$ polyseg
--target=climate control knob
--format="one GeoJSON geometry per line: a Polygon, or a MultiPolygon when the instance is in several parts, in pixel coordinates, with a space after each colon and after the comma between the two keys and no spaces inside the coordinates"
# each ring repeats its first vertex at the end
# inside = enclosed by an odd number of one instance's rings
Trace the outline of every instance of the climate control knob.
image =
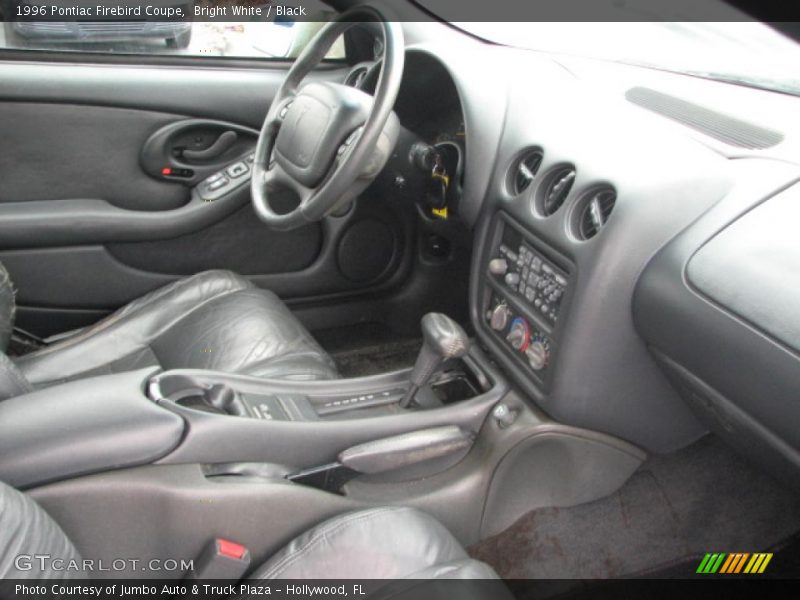
{"type": "Polygon", "coordinates": [[[491,328],[497,331],[503,331],[507,326],[511,315],[511,311],[505,303],[499,303],[491,312],[489,318],[491,328]]]}
{"type": "Polygon", "coordinates": [[[527,323],[522,317],[517,317],[512,321],[511,328],[506,338],[509,344],[516,350],[521,352],[525,352],[530,342],[530,331],[527,323]]]}
{"type": "Polygon", "coordinates": [[[546,344],[541,340],[536,340],[531,343],[525,352],[527,358],[530,366],[533,370],[540,371],[546,366],[549,360],[549,350],[546,344]]]}

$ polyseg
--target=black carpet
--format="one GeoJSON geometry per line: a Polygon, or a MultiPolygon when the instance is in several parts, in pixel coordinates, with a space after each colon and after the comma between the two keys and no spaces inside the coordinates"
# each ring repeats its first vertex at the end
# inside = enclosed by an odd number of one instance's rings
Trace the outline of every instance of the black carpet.
{"type": "Polygon", "coordinates": [[[363,323],[358,325],[314,331],[313,335],[330,355],[336,363],[342,377],[358,377],[389,372],[413,366],[422,344],[421,338],[410,338],[402,336],[380,323],[363,323]]]}
{"type": "MultiPolygon", "coordinates": [[[[705,552],[746,552],[767,551],[800,531],[800,495],[749,464],[715,438],[710,436],[673,455],[652,458],[646,462],[620,490],[606,498],[576,507],[537,509],[525,515],[507,530],[472,547],[469,554],[489,563],[505,578],[542,579],[589,579],[627,577],[691,577],[705,552]]],[[[538,589],[538,596],[550,596],[569,590],[553,581],[549,589],[538,589]]]]}
{"type": "Polygon", "coordinates": [[[422,344],[421,340],[399,340],[399,341],[370,345],[348,350],[341,350],[331,354],[340,372],[343,377],[357,377],[390,372],[404,368],[413,366],[422,344]]]}

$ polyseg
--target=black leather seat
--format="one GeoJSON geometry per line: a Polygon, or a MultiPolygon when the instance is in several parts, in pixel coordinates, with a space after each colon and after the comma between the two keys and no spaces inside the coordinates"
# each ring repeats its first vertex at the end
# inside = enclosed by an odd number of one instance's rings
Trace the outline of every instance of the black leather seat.
{"type": "MultiPolygon", "coordinates": [[[[300,379],[330,379],[338,376],[333,362],[275,294],[254,286],[244,278],[227,271],[207,271],[165,286],[131,303],[94,325],[67,335],[45,348],[14,360],[17,369],[3,356],[5,371],[0,387],[0,398],[14,396],[36,387],[102,374],[131,370],[148,366],[159,366],[164,369],[181,368],[202,368],[269,378],[300,379]]],[[[14,316],[13,296],[7,274],[0,265],[0,351],[6,348],[14,316]]]]}
{"type": "MultiPolygon", "coordinates": [[[[488,565],[470,558],[451,534],[432,517],[416,509],[403,507],[384,507],[343,514],[320,524],[294,540],[247,577],[253,579],[494,579],[498,576],[488,565]]],[[[92,574],[66,568],[72,560],[77,565],[81,564],[80,554],[60,527],[30,498],[0,482],[0,579],[59,579],[82,578],[92,574]],[[50,556],[48,562],[28,561],[19,564],[15,556],[50,556]]]]}

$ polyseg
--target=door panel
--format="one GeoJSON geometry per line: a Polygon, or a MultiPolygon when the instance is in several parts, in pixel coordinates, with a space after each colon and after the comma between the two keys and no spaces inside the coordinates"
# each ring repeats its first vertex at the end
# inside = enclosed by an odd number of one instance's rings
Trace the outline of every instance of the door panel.
{"type": "Polygon", "coordinates": [[[194,186],[238,159],[252,152],[257,142],[259,132],[255,129],[224,121],[201,119],[182,119],[168,124],[158,129],[150,135],[142,147],[140,155],[140,162],[143,171],[154,179],[174,183],[180,183],[185,186],[194,186]]]}
{"type": "MultiPolygon", "coordinates": [[[[264,68],[253,69],[217,67],[209,68],[186,66],[149,66],[118,64],[37,63],[25,61],[0,61],[0,101],[37,102],[117,107],[228,121],[257,129],[261,127],[267,109],[286,73],[287,63],[265,63],[264,68]]],[[[343,81],[348,68],[337,65],[325,65],[309,77],[309,81],[343,81]]]]}
{"type": "Polygon", "coordinates": [[[247,216],[256,217],[247,205],[230,222],[216,225],[225,231],[212,232],[212,228],[181,238],[147,243],[73,246],[0,251],[0,259],[9,271],[17,289],[17,325],[35,334],[45,336],[92,323],[112,310],[191,271],[209,268],[228,268],[238,264],[255,284],[275,292],[290,304],[325,298],[344,301],[349,297],[380,292],[401,281],[410,267],[410,233],[413,227],[412,214],[380,203],[379,198],[367,195],[344,217],[328,219],[293,232],[273,233],[247,216]],[[315,254],[308,267],[287,271],[288,261],[272,273],[255,273],[269,268],[277,269],[278,261],[267,267],[263,261],[283,258],[297,260],[291,253],[315,254]],[[238,219],[248,220],[247,227],[261,230],[249,240],[236,225],[238,219]],[[364,257],[370,258],[381,256],[379,263],[369,260],[369,278],[353,277],[353,273],[360,274],[364,257]],[[217,235],[224,237],[219,246],[212,239],[217,235]]]}
{"type": "MultiPolygon", "coordinates": [[[[17,287],[18,325],[43,336],[92,322],[102,315],[143,294],[177,278],[208,269],[223,268],[238,271],[292,303],[329,298],[345,299],[382,289],[402,279],[410,263],[406,254],[414,222],[412,208],[393,202],[382,193],[368,193],[347,214],[290,232],[274,232],[259,222],[251,208],[248,185],[214,202],[205,202],[191,192],[192,184],[249,152],[270,101],[285,74],[285,65],[256,69],[0,62],[0,133],[5,144],[0,166],[0,258],[7,266],[17,287]],[[163,167],[192,169],[191,177],[177,178],[162,173],[163,167]]],[[[312,78],[343,81],[345,69],[324,67],[312,78]]]]}
{"type": "Polygon", "coordinates": [[[164,210],[181,206],[189,200],[189,190],[183,185],[156,179],[144,173],[139,164],[139,153],[152,131],[180,118],[166,113],[86,105],[3,102],[0,106],[0,137],[3,141],[4,152],[0,154],[0,203],[66,199],[103,199],[115,207],[139,210],[164,210]]]}
{"type": "Polygon", "coordinates": [[[110,255],[123,264],[139,270],[171,275],[189,275],[208,269],[231,269],[243,275],[266,275],[300,271],[310,267],[318,257],[322,248],[322,227],[317,223],[289,232],[265,234],[265,229],[248,203],[235,212],[212,226],[175,238],[137,243],[107,243],[106,248],[110,255]]]}

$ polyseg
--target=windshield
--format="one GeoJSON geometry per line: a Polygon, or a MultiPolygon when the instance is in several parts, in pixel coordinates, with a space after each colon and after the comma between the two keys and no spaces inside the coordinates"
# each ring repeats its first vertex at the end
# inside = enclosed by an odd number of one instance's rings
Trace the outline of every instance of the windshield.
{"type": "Polygon", "coordinates": [[[662,69],[800,95],[800,46],[761,22],[696,23],[640,22],[553,23],[549,22],[457,22],[453,25],[489,41],[509,46],[588,57],[662,69]]]}

